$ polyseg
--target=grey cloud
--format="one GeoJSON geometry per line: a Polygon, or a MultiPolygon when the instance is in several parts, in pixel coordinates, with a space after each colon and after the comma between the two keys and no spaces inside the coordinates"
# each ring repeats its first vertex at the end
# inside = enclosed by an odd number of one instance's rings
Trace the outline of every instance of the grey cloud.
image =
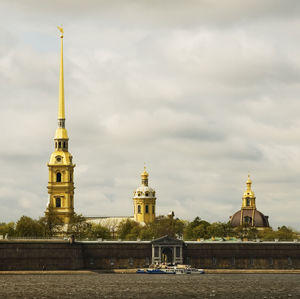
{"type": "Polygon", "coordinates": [[[188,127],[190,128],[180,128],[180,129],[173,132],[174,133],[167,134],[164,136],[177,137],[185,139],[193,139],[200,140],[213,141],[211,142],[218,141],[223,141],[225,136],[224,133],[219,131],[219,130],[212,128],[194,128],[188,127]]]}
{"type": "MultiPolygon", "coordinates": [[[[296,18],[300,8],[298,1],[289,1],[288,5],[283,0],[247,1],[230,0],[225,2],[216,1],[200,1],[192,0],[184,2],[178,0],[158,1],[119,1],[101,1],[91,0],[83,2],[79,0],[60,1],[56,0],[44,3],[34,0],[19,3],[19,7],[15,6],[15,10],[26,10],[29,14],[34,11],[38,14],[49,12],[62,16],[70,18],[74,16],[84,21],[89,15],[93,18],[100,16],[107,21],[114,17],[124,22],[131,23],[142,23],[152,26],[166,24],[173,26],[193,26],[198,23],[203,24],[219,25],[236,23],[241,24],[246,21],[253,20],[257,21],[262,19],[271,18],[281,18],[292,17],[296,18]]],[[[6,1],[2,4],[4,8],[9,7],[6,1]]]]}
{"type": "Polygon", "coordinates": [[[70,150],[77,165],[75,169],[75,207],[77,212],[92,215],[132,215],[132,192],[140,183],[140,176],[145,161],[150,174],[150,185],[157,190],[159,215],[174,209],[178,217],[189,219],[199,216],[210,221],[226,221],[231,214],[239,209],[248,171],[252,174],[259,210],[269,215],[272,226],[287,224],[299,228],[298,218],[294,211],[298,210],[300,193],[297,181],[300,157],[299,148],[299,64],[297,58],[300,46],[298,29],[299,1],[253,1],[190,1],[186,2],[168,1],[71,1],[53,1],[45,3],[30,1],[15,4],[1,0],[0,9],[7,13],[1,18],[0,73],[1,97],[0,198],[2,209],[0,221],[16,220],[23,214],[35,217],[42,215],[46,205],[48,172],[46,164],[53,149],[53,137],[56,127],[58,84],[59,42],[55,25],[63,23],[65,27],[65,89],[68,133],[70,138],[70,150]]]}

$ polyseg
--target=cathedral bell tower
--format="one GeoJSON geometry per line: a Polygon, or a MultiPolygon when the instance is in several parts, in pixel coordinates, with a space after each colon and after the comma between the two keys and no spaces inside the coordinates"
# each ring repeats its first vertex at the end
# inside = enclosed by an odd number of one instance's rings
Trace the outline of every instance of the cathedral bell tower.
{"type": "Polygon", "coordinates": [[[155,205],[156,203],[155,190],[149,187],[148,184],[148,179],[149,175],[147,172],[145,167],[144,166],[144,170],[141,174],[141,185],[134,192],[133,202],[134,204],[134,219],[136,222],[145,223],[149,223],[154,221],[155,219],[155,205]]]}
{"type": "Polygon", "coordinates": [[[54,143],[55,148],[53,153],[52,153],[48,164],[49,176],[48,187],[49,201],[46,213],[51,209],[54,213],[62,219],[65,224],[69,223],[71,217],[74,213],[74,190],[73,173],[75,165],[72,160],[72,156],[68,151],[68,143],[69,139],[65,125],[64,89],[63,57],[63,28],[58,27],[61,33],[60,37],[61,39],[60,75],[59,82],[59,92],[58,115],[58,127],[55,134],[54,143]]]}

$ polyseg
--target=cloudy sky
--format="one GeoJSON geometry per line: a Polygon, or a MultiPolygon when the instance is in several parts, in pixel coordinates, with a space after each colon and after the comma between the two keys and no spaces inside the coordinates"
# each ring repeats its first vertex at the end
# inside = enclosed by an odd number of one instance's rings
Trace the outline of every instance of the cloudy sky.
{"type": "Polygon", "coordinates": [[[1,109],[0,114],[1,136],[0,159],[0,221],[14,221],[24,214],[36,218],[42,215],[48,201],[47,188],[48,176],[47,163],[54,148],[53,138],[57,124],[57,115],[60,41],[56,26],[63,24],[65,31],[64,45],[66,122],[70,140],[69,146],[75,162],[75,210],[83,215],[106,216],[133,215],[132,200],[133,191],[140,183],[140,175],[145,162],[150,175],[149,183],[157,192],[157,212],[162,215],[174,210],[177,217],[190,220],[197,216],[210,221],[226,221],[240,206],[248,171],[251,175],[258,209],[270,217],[270,224],[274,227],[288,225],[300,230],[299,212],[300,202],[300,1],[255,0],[141,1],[99,1],[94,0],[76,1],[22,1],[0,0],[0,79],[1,109]]]}

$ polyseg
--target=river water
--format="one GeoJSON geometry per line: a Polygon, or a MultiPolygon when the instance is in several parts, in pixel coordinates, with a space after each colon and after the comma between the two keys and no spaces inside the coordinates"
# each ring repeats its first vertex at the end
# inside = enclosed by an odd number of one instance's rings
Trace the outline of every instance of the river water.
{"type": "Polygon", "coordinates": [[[125,274],[106,274],[90,273],[92,274],[50,275],[45,274],[29,275],[0,275],[0,298],[116,298],[215,298],[300,298],[300,274],[215,274],[193,275],[169,275],[125,274]]]}

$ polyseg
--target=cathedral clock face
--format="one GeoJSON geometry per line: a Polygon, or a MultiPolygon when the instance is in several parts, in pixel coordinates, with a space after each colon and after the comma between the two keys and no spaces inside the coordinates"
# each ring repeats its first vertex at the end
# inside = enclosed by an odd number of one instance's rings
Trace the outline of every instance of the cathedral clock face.
{"type": "Polygon", "coordinates": [[[60,156],[56,156],[56,160],[57,162],[61,162],[61,157],[60,156]]]}

